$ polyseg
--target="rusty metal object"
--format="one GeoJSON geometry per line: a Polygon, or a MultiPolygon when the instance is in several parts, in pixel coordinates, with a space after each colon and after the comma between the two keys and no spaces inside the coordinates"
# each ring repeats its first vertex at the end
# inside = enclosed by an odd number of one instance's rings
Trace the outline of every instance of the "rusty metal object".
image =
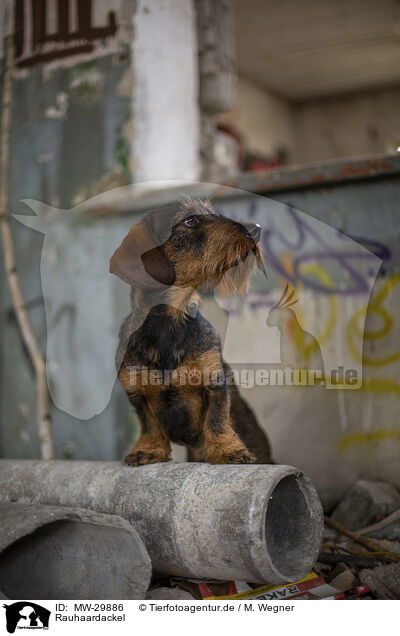
{"type": "Polygon", "coordinates": [[[95,216],[140,212],[176,201],[184,194],[204,198],[208,197],[214,200],[243,198],[246,193],[255,193],[275,197],[278,192],[300,191],[324,187],[332,187],[339,184],[389,178],[398,178],[400,173],[400,153],[389,153],[356,158],[333,160],[278,168],[273,170],[243,173],[220,185],[204,182],[188,182],[160,190],[136,184],[103,194],[100,203],[97,197],[79,205],[82,212],[95,216]]]}
{"type": "Polygon", "coordinates": [[[136,527],[151,557],[153,568],[156,573],[195,578],[233,579],[261,583],[284,583],[297,580],[309,572],[317,557],[322,540],[323,516],[320,501],[308,477],[294,467],[274,465],[215,465],[191,463],[165,463],[132,468],[112,462],[94,462],[10,460],[0,460],[0,500],[72,506],[121,515],[136,527]]]}
{"type": "Polygon", "coordinates": [[[333,185],[340,183],[366,179],[387,177],[400,174],[400,160],[399,153],[391,153],[389,154],[375,155],[357,158],[335,160],[311,163],[300,166],[292,166],[264,172],[252,173],[244,173],[224,185],[252,192],[263,193],[292,190],[333,185]]]}

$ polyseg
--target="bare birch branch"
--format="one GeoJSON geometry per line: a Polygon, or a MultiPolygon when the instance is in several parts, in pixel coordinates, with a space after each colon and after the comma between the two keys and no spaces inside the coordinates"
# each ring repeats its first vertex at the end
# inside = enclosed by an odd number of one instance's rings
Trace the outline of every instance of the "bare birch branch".
{"type": "Polygon", "coordinates": [[[41,459],[54,459],[54,451],[51,426],[50,403],[47,381],[45,360],[39,348],[26,308],[19,281],[15,260],[14,249],[7,204],[8,196],[8,182],[12,92],[12,76],[14,57],[14,46],[13,35],[5,37],[5,61],[1,120],[0,175],[0,224],[6,275],[18,324],[34,368],[36,381],[36,393],[38,424],[41,455],[41,459]]]}

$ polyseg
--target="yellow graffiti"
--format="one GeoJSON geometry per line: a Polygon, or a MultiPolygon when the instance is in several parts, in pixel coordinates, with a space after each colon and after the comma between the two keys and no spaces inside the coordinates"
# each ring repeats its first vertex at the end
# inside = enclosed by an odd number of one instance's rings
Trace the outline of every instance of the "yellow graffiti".
{"type": "MultiPolygon", "coordinates": [[[[394,325],[394,319],[384,304],[387,297],[396,285],[400,283],[400,273],[390,276],[378,293],[373,297],[368,305],[363,307],[352,316],[346,328],[346,344],[353,357],[367,366],[376,367],[381,367],[400,360],[400,351],[378,358],[363,354],[362,349],[364,339],[368,342],[374,342],[386,337],[392,332],[394,325]],[[360,329],[360,320],[366,317],[366,314],[379,316],[382,323],[377,329],[360,329]]],[[[336,295],[331,295],[330,300],[329,316],[321,334],[317,338],[310,341],[298,322],[294,321],[288,326],[292,333],[295,346],[305,360],[313,354],[319,345],[326,343],[334,330],[337,321],[338,309],[338,299],[336,295]]],[[[400,396],[400,384],[396,379],[386,378],[370,378],[363,380],[362,385],[358,388],[365,392],[388,393],[400,396]]],[[[304,267],[302,271],[314,273],[327,287],[332,286],[332,281],[327,271],[317,264],[304,267]]],[[[282,259],[282,264],[288,273],[293,273],[293,256],[286,251],[282,259]]],[[[300,308],[296,313],[301,322],[302,314],[300,308]]],[[[342,389],[338,382],[337,389],[342,389]]]]}
{"type": "Polygon", "coordinates": [[[376,392],[381,393],[391,393],[400,396],[400,384],[394,380],[389,379],[385,378],[373,378],[369,379],[363,379],[360,389],[364,391],[376,392]]]}
{"type": "MultiPolygon", "coordinates": [[[[317,335],[315,340],[311,340],[307,345],[305,339],[306,334],[297,321],[295,322],[294,337],[295,345],[299,352],[307,359],[322,345],[327,342],[333,331],[337,320],[337,308],[338,304],[336,295],[330,295],[330,306],[328,319],[325,327],[321,334],[317,335]]],[[[319,279],[323,283],[328,287],[332,287],[332,280],[324,268],[316,264],[304,267],[302,271],[314,273],[319,279]]],[[[297,313],[301,319],[300,309],[297,313]]]]}
{"type": "Polygon", "coordinates": [[[373,358],[363,355],[354,343],[354,337],[357,336],[362,339],[373,341],[380,339],[388,335],[391,331],[393,327],[393,318],[387,310],[382,304],[386,297],[391,291],[400,281],[400,274],[395,274],[390,277],[382,288],[375,296],[368,306],[368,314],[375,314],[381,317],[383,322],[382,326],[378,329],[374,331],[365,330],[364,333],[359,327],[359,320],[365,313],[365,307],[355,313],[349,322],[346,332],[346,338],[347,344],[353,356],[358,360],[367,365],[376,367],[387,365],[400,359],[400,352],[396,352],[383,358],[373,358]]]}
{"type": "Polygon", "coordinates": [[[344,452],[356,445],[374,445],[374,444],[389,440],[400,441],[400,428],[396,429],[384,429],[373,431],[352,433],[344,436],[336,443],[336,447],[339,452],[344,452]]]}

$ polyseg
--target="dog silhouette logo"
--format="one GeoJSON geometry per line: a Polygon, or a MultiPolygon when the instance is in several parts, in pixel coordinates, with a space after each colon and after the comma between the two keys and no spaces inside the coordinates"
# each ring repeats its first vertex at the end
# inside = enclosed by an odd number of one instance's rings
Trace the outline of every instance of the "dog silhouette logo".
{"type": "Polygon", "coordinates": [[[26,601],[21,601],[9,605],[5,604],[2,606],[5,608],[6,616],[6,626],[8,633],[13,634],[17,628],[20,629],[48,629],[50,616],[51,612],[47,609],[37,604],[26,601]]]}

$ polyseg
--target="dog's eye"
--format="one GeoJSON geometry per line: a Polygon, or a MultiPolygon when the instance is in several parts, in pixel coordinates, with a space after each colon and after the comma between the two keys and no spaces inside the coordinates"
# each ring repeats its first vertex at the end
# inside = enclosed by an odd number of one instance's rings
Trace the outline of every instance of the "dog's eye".
{"type": "Polygon", "coordinates": [[[197,217],[196,216],[192,216],[187,218],[183,221],[183,224],[188,227],[193,227],[199,223],[199,221],[197,217]]]}

